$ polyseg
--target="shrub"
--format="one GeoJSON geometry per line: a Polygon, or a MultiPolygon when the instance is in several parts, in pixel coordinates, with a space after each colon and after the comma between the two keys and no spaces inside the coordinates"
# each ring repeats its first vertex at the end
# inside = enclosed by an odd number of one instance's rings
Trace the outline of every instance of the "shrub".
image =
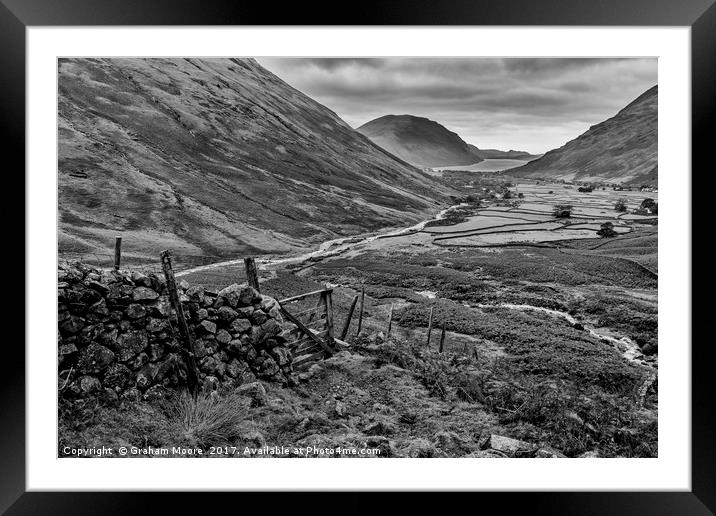
{"type": "Polygon", "coordinates": [[[615,211],[620,212],[626,212],[627,210],[627,199],[624,197],[620,197],[615,203],[614,207],[615,211]]]}
{"type": "Polygon", "coordinates": [[[614,230],[613,223],[609,222],[604,222],[606,223],[601,224],[601,228],[597,232],[598,235],[604,238],[616,237],[619,234],[614,230]]]}
{"type": "Polygon", "coordinates": [[[573,207],[572,205],[564,204],[560,204],[553,207],[553,216],[557,218],[570,218],[573,207]]]}
{"type": "Polygon", "coordinates": [[[653,198],[648,198],[641,202],[639,209],[643,210],[648,213],[654,214],[658,214],[658,204],[653,198]]]}

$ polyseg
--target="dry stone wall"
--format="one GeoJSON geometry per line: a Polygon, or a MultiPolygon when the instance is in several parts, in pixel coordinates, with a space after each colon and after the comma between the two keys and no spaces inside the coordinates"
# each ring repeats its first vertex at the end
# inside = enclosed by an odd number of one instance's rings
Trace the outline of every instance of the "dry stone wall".
{"type": "MultiPolygon", "coordinates": [[[[186,361],[176,319],[169,301],[164,278],[139,272],[99,270],[80,263],[63,263],[58,268],[58,348],[59,390],[63,397],[105,396],[115,398],[147,399],[165,397],[169,390],[185,385],[187,377],[186,361]]],[[[179,286],[180,299],[193,337],[200,382],[205,389],[236,386],[260,379],[292,385],[295,381],[290,350],[286,344],[293,327],[284,323],[275,299],[261,294],[247,285],[233,284],[217,293],[207,291],[201,285],[191,286],[182,280],[179,286]]]]}

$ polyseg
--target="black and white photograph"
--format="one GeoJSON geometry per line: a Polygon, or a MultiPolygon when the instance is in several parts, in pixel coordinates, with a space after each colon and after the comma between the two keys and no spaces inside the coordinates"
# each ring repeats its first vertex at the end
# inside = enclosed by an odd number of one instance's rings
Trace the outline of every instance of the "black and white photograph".
{"type": "Polygon", "coordinates": [[[235,57],[62,57],[57,60],[57,458],[498,458],[655,458],[659,456],[658,335],[658,59],[654,57],[235,57]]]}

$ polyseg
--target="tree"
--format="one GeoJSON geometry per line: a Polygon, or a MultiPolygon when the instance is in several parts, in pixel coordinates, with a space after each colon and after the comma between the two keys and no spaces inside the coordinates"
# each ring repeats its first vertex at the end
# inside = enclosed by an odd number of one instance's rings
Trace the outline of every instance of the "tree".
{"type": "Polygon", "coordinates": [[[627,210],[627,198],[623,197],[620,197],[615,203],[614,207],[615,211],[620,212],[626,212],[627,210]]]}
{"type": "Polygon", "coordinates": [[[598,235],[604,238],[616,237],[619,234],[614,230],[613,223],[609,222],[604,222],[606,223],[602,223],[600,229],[596,231],[598,235]]]}
{"type": "Polygon", "coordinates": [[[555,205],[553,209],[553,213],[554,217],[559,218],[568,218],[571,216],[572,206],[567,204],[563,205],[561,204],[559,205],[555,205]]]}

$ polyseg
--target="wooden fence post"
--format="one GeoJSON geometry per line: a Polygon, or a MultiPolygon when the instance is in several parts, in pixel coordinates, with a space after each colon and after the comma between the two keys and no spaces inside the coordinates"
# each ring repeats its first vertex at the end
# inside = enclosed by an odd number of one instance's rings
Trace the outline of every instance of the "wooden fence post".
{"type": "Polygon", "coordinates": [[[433,315],[434,307],[431,307],[430,310],[429,316],[429,320],[427,336],[427,341],[426,346],[429,347],[430,345],[431,336],[433,320],[433,315]]]}
{"type": "Polygon", "coordinates": [[[114,260],[114,266],[115,270],[119,270],[120,268],[121,256],[121,247],[122,237],[116,237],[115,241],[114,260]]]}
{"type": "Polygon", "coordinates": [[[439,353],[442,353],[444,348],[444,344],[446,335],[446,321],[443,321],[439,349],[439,353]]]}
{"type": "Polygon", "coordinates": [[[390,308],[387,331],[386,335],[386,339],[387,341],[389,337],[391,332],[393,315],[393,311],[394,305],[392,304],[391,303],[390,308]]]}
{"type": "Polygon", "coordinates": [[[358,325],[356,335],[360,335],[360,334],[362,328],[362,324],[364,308],[365,290],[365,286],[366,285],[362,284],[361,293],[361,301],[360,305],[359,314],[358,325]]]}
{"type": "Polygon", "coordinates": [[[359,296],[357,294],[353,299],[346,319],[344,325],[343,329],[341,333],[341,340],[345,340],[347,336],[352,318],[357,302],[359,296]]]}
{"type": "Polygon", "coordinates": [[[178,322],[179,332],[184,343],[187,365],[187,382],[190,389],[195,396],[199,389],[198,373],[198,369],[195,358],[193,342],[178,294],[174,274],[172,270],[170,253],[167,249],[161,253],[162,267],[166,281],[170,302],[176,314],[178,322]]]}
{"type": "Polygon", "coordinates": [[[258,274],[254,257],[249,257],[244,259],[245,266],[246,272],[246,276],[249,286],[250,286],[260,293],[260,290],[258,274]]]}

